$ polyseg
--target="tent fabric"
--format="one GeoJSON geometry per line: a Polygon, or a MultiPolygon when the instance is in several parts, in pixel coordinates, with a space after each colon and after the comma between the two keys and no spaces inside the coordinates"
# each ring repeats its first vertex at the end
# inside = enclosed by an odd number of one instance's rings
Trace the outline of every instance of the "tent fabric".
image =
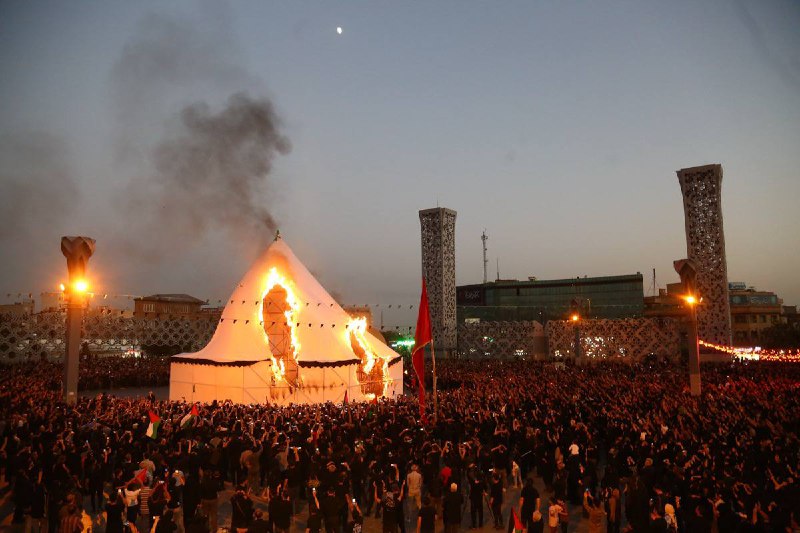
{"type": "MultiPolygon", "coordinates": [[[[228,399],[238,402],[277,401],[290,397],[295,401],[316,401],[320,398],[332,398],[349,387],[359,387],[357,370],[361,361],[351,345],[350,332],[346,327],[353,319],[328,293],[298,259],[282,239],[276,238],[254,263],[238,284],[228,300],[214,334],[208,344],[197,352],[172,356],[170,399],[193,398],[197,401],[223,400],[228,399]],[[285,382],[275,382],[272,370],[272,355],[262,313],[263,302],[267,292],[269,274],[274,268],[296,298],[297,305],[291,321],[302,324],[323,324],[327,327],[296,327],[295,332],[298,349],[294,355],[298,365],[302,386],[292,388],[285,382]],[[287,393],[280,393],[281,387],[292,389],[287,393]],[[252,385],[253,391],[243,390],[252,385]]],[[[372,352],[381,360],[391,362],[390,373],[393,383],[387,386],[387,393],[402,393],[402,363],[398,354],[367,330],[363,336],[372,352]]],[[[353,399],[363,399],[364,395],[355,390],[348,395],[353,399]]]]}
{"type": "MultiPolygon", "coordinates": [[[[282,238],[274,241],[258,259],[237,285],[223,311],[220,322],[208,345],[196,353],[185,353],[174,356],[175,358],[202,359],[218,362],[264,361],[270,359],[270,352],[260,313],[260,303],[264,297],[268,273],[274,267],[288,280],[299,303],[300,309],[295,321],[301,324],[331,324],[337,327],[312,328],[300,327],[296,329],[300,350],[296,357],[296,361],[343,361],[355,359],[350,345],[346,328],[351,319],[350,315],[336,302],[297,258],[282,238]]],[[[393,358],[398,354],[367,331],[366,335],[372,348],[380,358],[393,358]]]]}
{"type": "MultiPolygon", "coordinates": [[[[171,367],[170,400],[191,403],[197,402],[230,401],[235,403],[254,404],[264,403],[285,405],[290,403],[299,404],[308,403],[341,402],[346,391],[351,401],[364,401],[369,399],[362,391],[361,385],[357,381],[355,364],[342,368],[310,368],[303,371],[304,387],[292,388],[285,385],[273,385],[271,366],[266,362],[257,362],[247,366],[224,366],[190,362],[186,363],[173,363],[171,367]]],[[[385,397],[393,397],[403,393],[403,364],[390,365],[391,382],[386,389],[385,397]]]]}

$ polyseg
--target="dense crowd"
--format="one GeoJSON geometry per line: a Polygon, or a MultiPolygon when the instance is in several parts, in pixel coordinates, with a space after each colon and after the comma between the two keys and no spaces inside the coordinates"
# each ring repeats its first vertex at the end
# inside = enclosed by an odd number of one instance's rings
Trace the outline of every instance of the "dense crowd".
{"type": "MultiPolygon", "coordinates": [[[[130,387],[141,387],[148,388],[169,385],[169,358],[159,357],[81,356],[78,387],[80,391],[89,391],[130,387]]],[[[63,377],[63,365],[55,362],[40,361],[19,363],[11,365],[0,365],[0,371],[4,374],[29,376],[35,374],[37,380],[47,389],[55,391],[60,390],[63,377]]]]}
{"type": "MultiPolygon", "coordinates": [[[[5,370],[0,381],[0,464],[13,491],[14,521],[47,527],[47,531],[78,531],[83,504],[91,517],[102,513],[105,531],[175,530],[207,531],[221,525],[240,531],[290,531],[295,513],[307,512],[306,531],[361,531],[364,515],[379,514],[385,532],[405,531],[408,524],[418,532],[461,531],[462,518],[473,526],[483,526],[487,517],[501,530],[517,515],[528,532],[574,530],[576,508],[581,508],[590,531],[679,532],[792,531],[800,521],[800,439],[800,367],[777,364],[703,365],[703,396],[691,398],[683,369],[611,363],[582,367],[534,362],[446,361],[438,363],[438,414],[429,407],[428,425],[421,425],[414,395],[365,403],[282,406],[215,403],[196,406],[197,417],[190,417],[192,405],[146,398],[122,399],[104,394],[79,400],[77,407],[65,407],[48,376],[49,365],[27,365],[5,370]],[[233,489],[230,524],[219,521],[220,495],[227,482],[233,489]],[[151,411],[162,419],[153,438],[147,436],[151,411]],[[519,500],[504,501],[504,490],[522,485],[519,500]],[[255,501],[269,502],[266,512],[256,511],[255,501]]],[[[136,372],[131,361],[119,361],[114,372],[136,372]]]]}

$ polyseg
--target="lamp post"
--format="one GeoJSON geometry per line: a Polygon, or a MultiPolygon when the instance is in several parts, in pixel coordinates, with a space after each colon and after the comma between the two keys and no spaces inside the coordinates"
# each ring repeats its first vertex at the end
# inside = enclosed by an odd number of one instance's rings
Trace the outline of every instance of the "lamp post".
{"type": "Polygon", "coordinates": [[[696,288],[697,268],[693,260],[688,259],[674,261],[674,267],[681,279],[686,294],[683,298],[686,303],[689,307],[689,325],[687,338],[689,351],[689,368],[690,394],[693,396],[700,396],[701,392],[698,328],[696,307],[702,299],[698,297],[696,288]]]}
{"type": "Polygon", "coordinates": [[[77,236],[78,237],[62,237],[61,244],[62,253],[66,257],[69,274],[69,281],[65,289],[67,300],[66,337],[63,379],[63,397],[66,404],[74,405],[77,401],[79,358],[79,349],[81,338],[81,328],[86,295],[88,284],[85,279],[86,264],[94,251],[95,245],[95,240],[90,238],[77,236]]]}
{"type": "Polygon", "coordinates": [[[687,338],[689,351],[689,368],[690,394],[693,396],[700,396],[701,392],[701,383],[699,357],[699,343],[696,306],[699,302],[696,296],[689,294],[684,297],[684,301],[688,304],[689,310],[689,326],[687,338]]]}
{"type": "Polygon", "coordinates": [[[575,337],[574,344],[574,348],[575,360],[576,364],[582,364],[581,355],[580,330],[580,316],[576,313],[571,314],[571,320],[573,324],[574,328],[575,337]]]}

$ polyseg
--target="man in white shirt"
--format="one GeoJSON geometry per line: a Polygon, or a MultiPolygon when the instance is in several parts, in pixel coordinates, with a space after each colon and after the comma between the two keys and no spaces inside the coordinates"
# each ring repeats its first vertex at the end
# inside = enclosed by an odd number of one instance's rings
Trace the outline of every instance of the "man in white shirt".
{"type": "Polygon", "coordinates": [[[418,509],[421,509],[421,498],[422,476],[419,472],[417,464],[413,464],[410,471],[407,475],[406,485],[408,489],[408,494],[409,498],[414,500],[418,509]]]}

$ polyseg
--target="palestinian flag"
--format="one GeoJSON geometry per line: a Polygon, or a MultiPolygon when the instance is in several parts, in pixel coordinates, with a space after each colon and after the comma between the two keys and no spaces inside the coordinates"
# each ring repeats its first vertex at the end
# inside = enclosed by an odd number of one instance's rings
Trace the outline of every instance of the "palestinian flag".
{"type": "Polygon", "coordinates": [[[522,533],[524,528],[522,523],[514,508],[512,506],[512,515],[509,521],[508,533],[522,533]]]}
{"type": "Polygon", "coordinates": [[[158,428],[160,427],[161,421],[160,417],[152,411],[148,411],[150,422],[146,432],[146,436],[156,440],[158,428]]]}
{"type": "Polygon", "coordinates": [[[199,414],[197,407],[193,404],[191,411],[187,414],[181,419],[180,424],[181,429],[185,429],[195,424],[199,414]]]}

